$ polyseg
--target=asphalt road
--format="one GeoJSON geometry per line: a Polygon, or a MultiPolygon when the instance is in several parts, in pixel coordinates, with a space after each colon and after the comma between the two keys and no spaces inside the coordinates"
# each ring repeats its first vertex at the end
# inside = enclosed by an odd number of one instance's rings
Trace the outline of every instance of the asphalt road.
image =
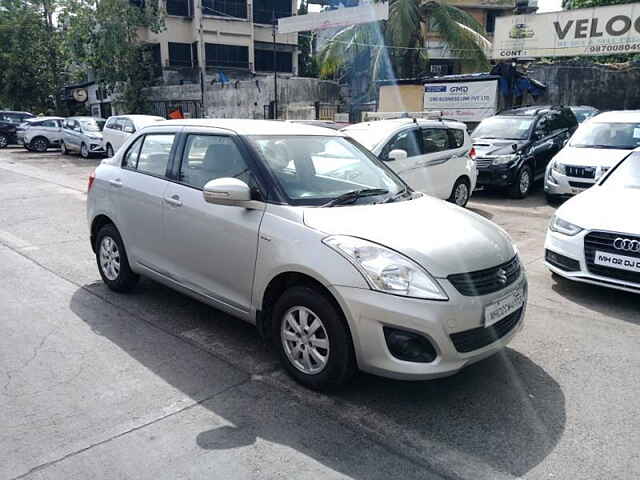
{"type": "Polygon", "coordinates": [[[13,147],[0,152],[0,470],[0,478],[58,479],[115,478],[289,478],[552,479],[640,479],[640,296],[552,279],[542,264],[544,232],[553,208],[546,205],[539,187],[527,200],[517,201],[479,192],[469,207],[504,227],[513,237],[529,272],[530,295],[525,328],[504,352],[468,368],[456,376],[431,382],[398,382],[361,374],[343,391],[330,397],[307,391],[290,381],[252,327],[146,279],[132,295],[118,295],[107,290],[100,280],[88,239],[84,208],[87,177],[99,161],[61,156],[56,151],[38,155],[13,147]]]}

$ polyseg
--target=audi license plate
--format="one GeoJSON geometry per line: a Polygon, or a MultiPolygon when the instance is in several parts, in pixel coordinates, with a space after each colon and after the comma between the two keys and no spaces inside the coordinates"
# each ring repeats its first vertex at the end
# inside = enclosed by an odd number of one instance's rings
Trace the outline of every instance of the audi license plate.
{"type": "Polygon", "coordinates": [[[615,254],[606,252],[596,251],[594,262],[597,265],[639,273],[640,273],[640,258],[636,258],[623,255],[615,254]]]}
{"type": "Polygon", "coordinates": [[[521,308],[524,303],[524,288],[521,286],[498,300],[486,306],[484,311],[485,321],[485,327],[489,327],[521,308]]]}

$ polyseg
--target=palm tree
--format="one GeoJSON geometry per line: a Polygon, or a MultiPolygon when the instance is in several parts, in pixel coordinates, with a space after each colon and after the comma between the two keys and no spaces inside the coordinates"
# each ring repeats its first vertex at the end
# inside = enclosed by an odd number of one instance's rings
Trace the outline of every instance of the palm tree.
{"type": "Polygon", "coordinates": [[[485,51],[492,45],[483,35],[484,29],[482,25],[466,12],[458,8],[447,4],[445,0],[390,0],[389,20],[382,22],[349,26],[336,33],[320,53],[321,76],[334,77],[338,71],[353,68],[355,59],[360,59],[358,68],[362,67],[362,58],[367,57],[372,79],[413,77],[425,71],[428,61],[428,57],[424,48],[428,24],[432,31],[437,31],[452,53],[473,68],[485,68],[489,65],[485,51]]]}

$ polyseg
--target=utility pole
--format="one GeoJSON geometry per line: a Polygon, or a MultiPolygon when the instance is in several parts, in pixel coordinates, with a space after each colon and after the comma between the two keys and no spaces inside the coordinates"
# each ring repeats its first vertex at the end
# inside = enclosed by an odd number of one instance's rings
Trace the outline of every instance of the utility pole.
{"type": "Polygon", "coordinates": [[[203,28],[203,2],[200,0],[199,5],[199,10],[198,14],[199,18],[199,45],[198,52],[200,68],[201,101],[202,114],[202,118],[207,118],[207,113],[205,99],[206,62],[206,53],[204,41],[203,28]]]}
{"type": "Polygon", "coordinates": [[[277,121],[278,115],[278,103],[277,68],[277,59],[276,42],[277,22],[275,8],[273,11],[273,61],[274,83],[274,93],[273,116],[277,121]]]}

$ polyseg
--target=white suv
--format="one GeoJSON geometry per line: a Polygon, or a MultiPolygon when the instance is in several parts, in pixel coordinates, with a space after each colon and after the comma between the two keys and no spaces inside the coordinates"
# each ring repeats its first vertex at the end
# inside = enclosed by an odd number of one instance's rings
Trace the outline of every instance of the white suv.
{"type": "Polygon", "coordinates": [[[371,151],[383,161],[414,189],[442,199],[446,199],[460,206],[466,205],[476,185],[477,171],[475,163],[471,157],[473,147],[465,125],[456,121],[403,118],[360,123],[346,127],[342,131],[353,138],[371,151]]]}
{"type": "Polygon", "coordinates": [[[331,388],[345,382],[356,369],[403,379],[425,379],[449,375],[502,349],[522,327],[526,307],[527,283],[524,269],[508,234],[489,221],[470,211],[411,190],[384,163],[344,134],[326,128],[272,121],[244,120],[179,120],[150,125],[130,138],[113,158],[104,160],[90,179],[87,206],[91,243],[103,281],[116,292],[133,289],[140,274],[145,275],[253,324],[274,344],[287,371],[297,380],[313,389],[331,388]]]}
{"type": "Polygon", "coordinates": [[[35,117],[37,118],[28,119],[21,125],[22,129],[21,142],[27,150],[39,152],[44,152],[51,147],[55,148],[59,147],[62,137],[62,125],[65,118],[59,117],[35,117]]]}
{"type": "Polygon", "coordinates": [[[166,120],[162,117],[147,115],[125,115],[123,116],[113,116],[108,118],[102,132],[103,138],[103,147],[106,153],[107,157],[113,157],[114,154],[128,138],[131,135],[145,126],[156,122],[166,120]]]}

